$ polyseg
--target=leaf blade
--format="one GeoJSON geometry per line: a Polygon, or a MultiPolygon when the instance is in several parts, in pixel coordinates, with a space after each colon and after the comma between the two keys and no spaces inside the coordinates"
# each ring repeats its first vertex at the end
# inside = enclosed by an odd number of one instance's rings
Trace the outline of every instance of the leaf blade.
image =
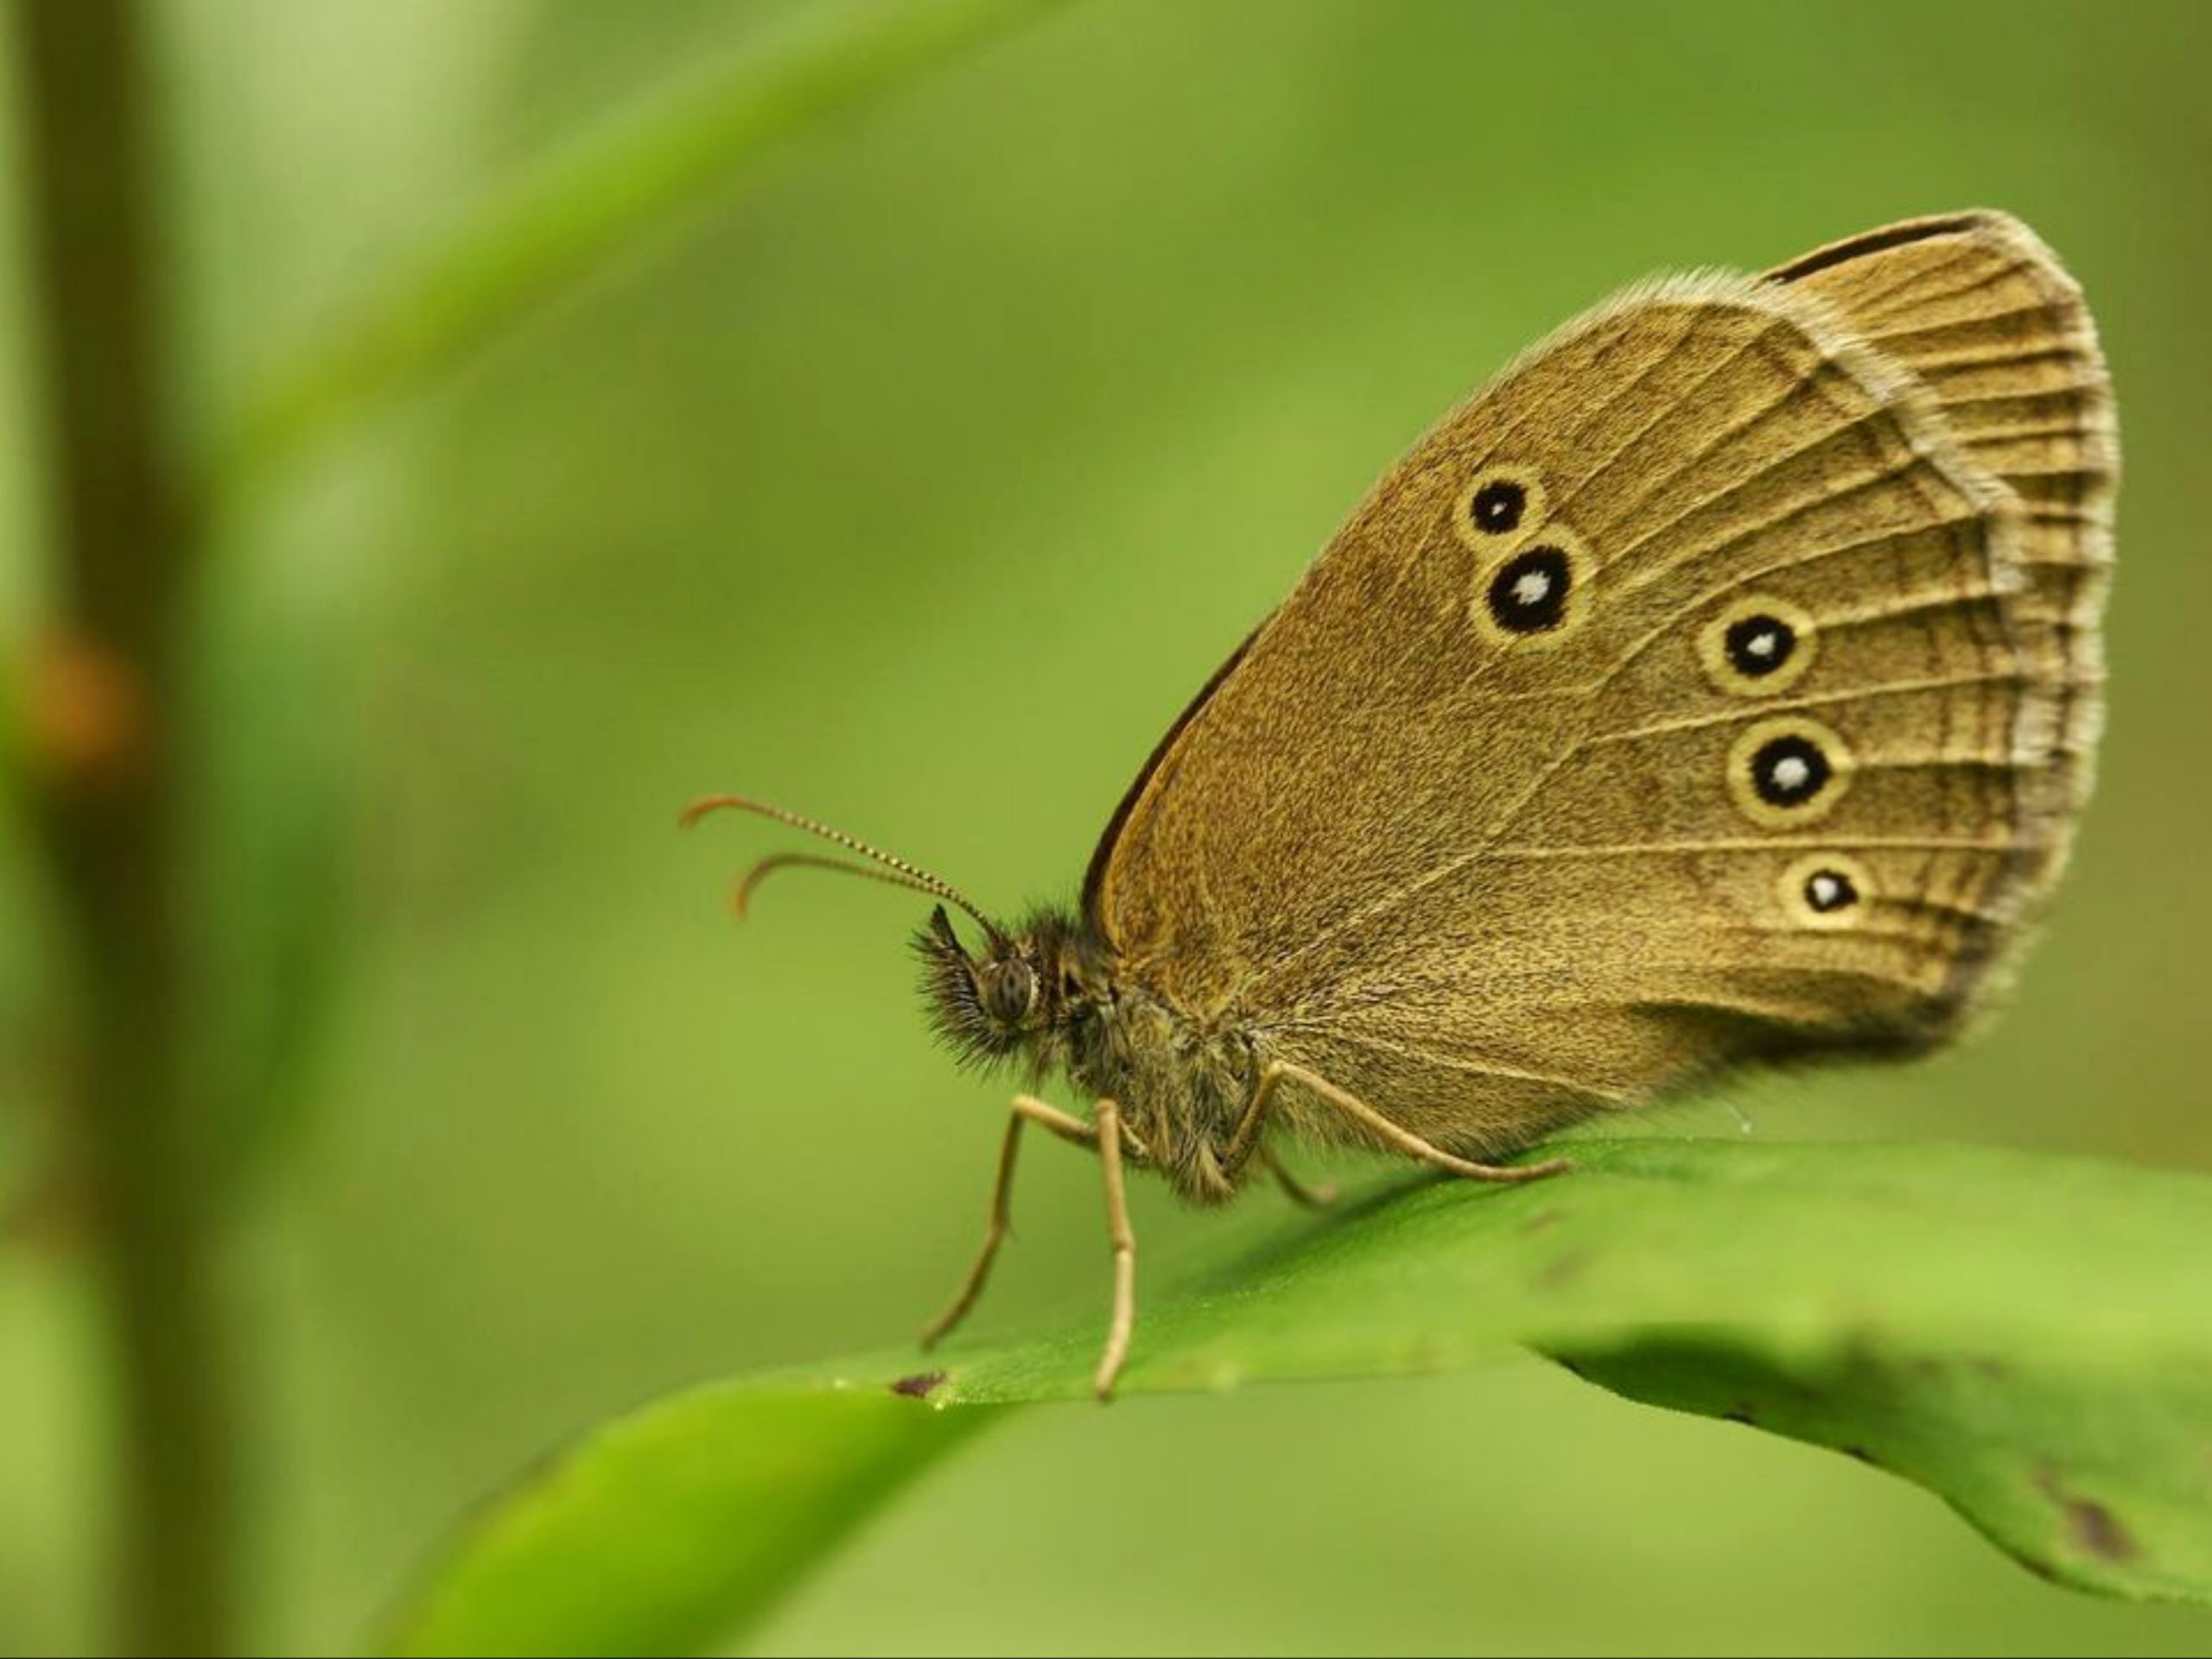
{"type": "MultiPolygon", "coordinates": [[[[2012,1556],[2055,1581],[2113,1596],[2212,1600],[2212,1179],[1986,1149],[1644,1141],[1580,1143],[1576,1173],[1555,1183],[1480,1192],[1448,1183],[1393,1181],[1338,1217],[1297,1217],[1255,1229],[1205,1259],[1147,1307],[1123,1393],[1231,1389],[1249,1382],[1441,1371],[1527,1344],[1629,1398],[1737,1421],[1860,1456],[1934,1491],[2012,1556]]],[[[891,1389],[915,1358],[898,1352],[791,1371],[731,1388],[718,1429],[741,1440],[767,1432],[794,1400],[870,1401],[881,1455],[899,1472],[935,1423],[1084,1395],[1099,1331],[1091,1321],[1036,1338],[952,1351],[921,1405],[891,1389]]],[[[429,1652],[529,1646],[452,1590],[469,1573],[467,1545],[432,1588],[448,1613],[429,1652]]],[[[639,1510],[611,1486],[562,1515],[562,1535],[584,1541],[683,1517],[639,1510]]],[[[781,1557],[727,1613],[756,1619],[813,1557],[781,1557]]],[[[646,1605],[594,1612],[594,1630],[612,1635],[654,1616],[646,1605]]]]}
{"type": "Polygon", "coordinates": [[[703,1388],[617,1421],[521,1487],[474,1533],[468,1552],[400,1622],[388,1644],[397,1654],[690,1653],[744,1632],[868,1515],[999,1414],[989,1411],[932,1414],[880,1391],[757,1389],[739,1385],[703,1388]],[[590,1523],[609,1507],[637,1504],[642,1490],[679,1524],[607,1530],[590,1523]]]}

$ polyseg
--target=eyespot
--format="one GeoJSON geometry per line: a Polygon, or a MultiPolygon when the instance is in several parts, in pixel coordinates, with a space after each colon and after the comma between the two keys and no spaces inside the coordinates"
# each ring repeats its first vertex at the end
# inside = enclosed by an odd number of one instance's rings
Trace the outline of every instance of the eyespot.
{"type": "Polygon", "coordinates": [[[1786,868],[1777,882],[1777,894],[1784,912],[1802,926],[1829,931],[1852,927],[1876,891],[1871,874],[1860,861],[1840,854],[1821,851],[1797,860],[1786,868]]]}
{"type": "Polygon", "coordinates": [[[1470,518],[1477,530],[1486,534],[1508,534],[1519,527],[1526,504],[1526,492],[1522,486],[1509,479],[1498,479],[1480,486],[1471,498],[1470,518]]]}
{"type": "Polygon", "coordinates": [[[1770,595],[1748,595],[1732,603],[1705,626],[1698,639],[1698,652],[1710,679],[1722,690],[1742,696],[1772,696],[1796,683],[1811,668],[1816,643],[1816,626],[1812,616],[1801,607],[1770,595]]]}
{"type": "Polygon", "coordinates": [[[1557,627],[1566,613],[1573,575],[1566,550],[1555,544],[1541,543],[1515,555],[1498,567],[1487,586],[1486,601],[1491,616],[1500,627],[1513,633],[1529,633],[1557,627]]]}
{"type": "Polygon", "coordinates": [[[1764,802],[1777,807],[1794,807],[1810,802],[1829,782],[1834,769],[1819,743],[1799,734],[1785,734],[1770,739],[1758,748],[1751,758],[1751,776],[1753,786],[1764,802]]]}
{"type": "Polygon", "coordinates": [[[1823,868],[1807,877],[1803,890],[1807,904],[1815,912],[1825,913],[1835,912],[1858,902],[1859,896],[1856,886],[1846,873],[1823,868]]]}
{"type": "Polygon", "coordinates": [[[1589,563],[1580,542],[1564,525],[1554,524],[1525,545],[1505,551],[1481,569],[1471,608],[1477,625],[1488,638],[1503,645],[1519,646],[1554,643],[1573,629],[1587,609],[1587,583],[1582,579],[1589,563]]]}
{"type": "Polygon", "coordinates": [[[1800,824],[1823,817],[1849,788],[1853,761],[1848,748],[1838,734],[1818,722],[1800,718],[1763,721],[1743,734],[1730,750],[1727,779],[1739,807],[1755,822],[1775,826],[1800,824]]]}
{"type": "Polygon", "coordinates": [[[1540,481],[1529,471],[1511,467],[1492,467],[1481,472],[1463,488],[1455,500],[1452,518],[1455,532],[1465,545],[1485,556],[1526,538],[1544,525],[1547,510],[1545,492],[1540,481]]]}
{"type": "Polygon", "coordinates": [[[1724,635],[1725,652],[1732,665],[1746,677],[1761,678],[1785,668],[1793,655],[1797,639],[1795,631],[1786,620],[1763,613],[1743,619],[1732,626],[1724,635]]]}

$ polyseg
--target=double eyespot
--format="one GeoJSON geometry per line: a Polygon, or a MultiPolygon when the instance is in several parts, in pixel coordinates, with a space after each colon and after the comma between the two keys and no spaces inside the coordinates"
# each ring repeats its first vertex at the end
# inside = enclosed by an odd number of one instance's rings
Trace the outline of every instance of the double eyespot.
{"type": "Polygon", "coordinates": [[[1853,927],[1861,909],[1874,899],[1876,888],[1870,873],[1859,861],[1835,852],[1820,852],[1799,859],[1787,868],[1777,880],[1777,893],[1784,913],[1802,926],[1827,931],[1853,927]]]}
{"type": "Polygon", "coordinates": [[[1832,810],[1851,785],[1854,761],[1840,734],[1816,721],[1791,717],[1760,721],[1742,734],[1731,749],[1727,766],[1728,785],[1740,809],[1756,823],[1773,827],[1789,827],[1816,821],[1832,810]]]}
{"type": "Polygon", "coordinates": [[[1540,480],[1526,469],[1508,467],[1487,468],[1465,484],[1453,504],[1453,531],[1478,560],[1471,613],[1478,626],[1490,638],[1503,645],[1556,641],[1579,622],[1586,607],[1587,556],[1580,541],[1568,527],[1549,518],[1548,496],[1540,480]]]}
{"type": "Polygon", "coordinates": [[[1793,602],[1767,594],[1750,594],[1734,601],[1710,620],[1698,634],[1698,653],[1707,676],[1719,690],[1735,695],[1757,697],[1775,695],[1797,683],[1812,666],[1817,646],[1817,627],[1811,614],[1793,602]]]}

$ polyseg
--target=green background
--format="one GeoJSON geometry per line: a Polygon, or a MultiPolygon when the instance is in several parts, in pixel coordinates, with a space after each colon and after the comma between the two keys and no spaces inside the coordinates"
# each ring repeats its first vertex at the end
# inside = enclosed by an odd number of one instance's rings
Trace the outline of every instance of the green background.
{"type": "MultiPolygon", "coordinates": [[[[2006,1017],[1967,1049],[1919,1067],[1747,1080],[1729,1096],[1755,1135],[1984,1140],[2212,1169],[2202,972],[2212,571],[2202,534],[2212,228],[2212,9],[2205,6],[1312,3],[1079,0],[779,150],[739,194],[658,232],[461,370],[275,476],[226,521],[198,629],[211,650],[196,710],[223,760],[196,782],[213,909],[238,918],[236,977],[252,981],[257,914],[289,906],[321,918],[314,1018],[285,1048],[258,1181],[236,1237],[255,1644],[327,1651],[353,1642],[476,1499],[573,1430],[701,1376],[880,1344],[936,1311],[979,1230],[1001,1102],[931,1048],[903,945],[920,905],[868,886],[792,878],[735,930],[721,906],[731,870],[781,838],[732,819],[678,836],[674,810],[703,790],[738,787],[842,823],[943,873],[994,910],[1071,895],[1095,834],[1161,728],[1400,448],[1522,343],[1649,269],[1762,265],[1891,218],[1988,204],[2028,219],[2085,283],[2119,385],[2126,460],[2104,776],[2071,879],[2006,1017]]],[[[2043,1586],[1994,1554],[1925,1495],[1846,1460],[1723,1425],[1631,1408],[1532,1360],[1462,1377],[1031,1411],[905,1498],[768,1629],[767,1650],[2202,1650],[2212,1615],[2095,1603],[2043,1586]]],[[[701,66],[763,48],[822,7],[181,0],[159,8],[168,302],[189,353],[179,427],[198,431],[483,200],[701,66]]],[[[0,1649],[88,1646],[101,1626],[109,1351],[83,1262],[36,1238],[0,1247],[0,1649]]],[[[0,830],[0,1187],[23,1183],[46,1141],[37,1039],[52,953],[19,824],[0,830]]],[[[1094,1169],[1039,1146],[988,1323],[1103,1301],[1106,1275],[1094,1169]]],[[[25,638],[46,588],[19,225],[10,203],[0,280],[0,629],[25,638]]],[[[1147,1186],[1135,1220],[1154,1252],[1208,1224],[1147,1186]]],[[[1655,1130],[1738,1134],[1727,1102],[1664,1113],[1655,1130]]]]}

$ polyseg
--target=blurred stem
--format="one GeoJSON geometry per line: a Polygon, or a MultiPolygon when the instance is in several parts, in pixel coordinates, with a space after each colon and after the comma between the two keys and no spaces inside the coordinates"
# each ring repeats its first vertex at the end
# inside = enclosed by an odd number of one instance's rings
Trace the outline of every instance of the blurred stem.
{"type": "Polygon", "coordinates": [[[204,486],[232,500],[279,467],[346,429],[365,410],[425,382],[506,327],[535,313],[683,213],[698,209],[776,144],[894,90],[939,60],[1058,0],[883,0],[847,10],[777,52],[755,55],[690,79],[614,130],[579,144],[481,209],[411,269],[399,273],[249,399],[238,430],[217,446],[204,486]]]}
{"type": "Polygon", "coordinates": [[[213,1211],[186,1077],[181,996],[186,952],[177,780],[187,774],[180,667],[188,534],[162,429],[168,365],[155,281],[164,266],[153,230],[152,125],[143,17],[134,0],[15,0],[28,123],[29,187],[41,302],[43,398],[59,569],[50,656],[71,666],[34,693],[65,698],[92,684],[109,708],[99,742],[42,771],[40,813],[75,972],[75,1097],[117,1344],[121,1580],[112,1603],[124,1651],[195,1655],[226,1649],[231,1548],[230,1465],[213,1211]]]}

